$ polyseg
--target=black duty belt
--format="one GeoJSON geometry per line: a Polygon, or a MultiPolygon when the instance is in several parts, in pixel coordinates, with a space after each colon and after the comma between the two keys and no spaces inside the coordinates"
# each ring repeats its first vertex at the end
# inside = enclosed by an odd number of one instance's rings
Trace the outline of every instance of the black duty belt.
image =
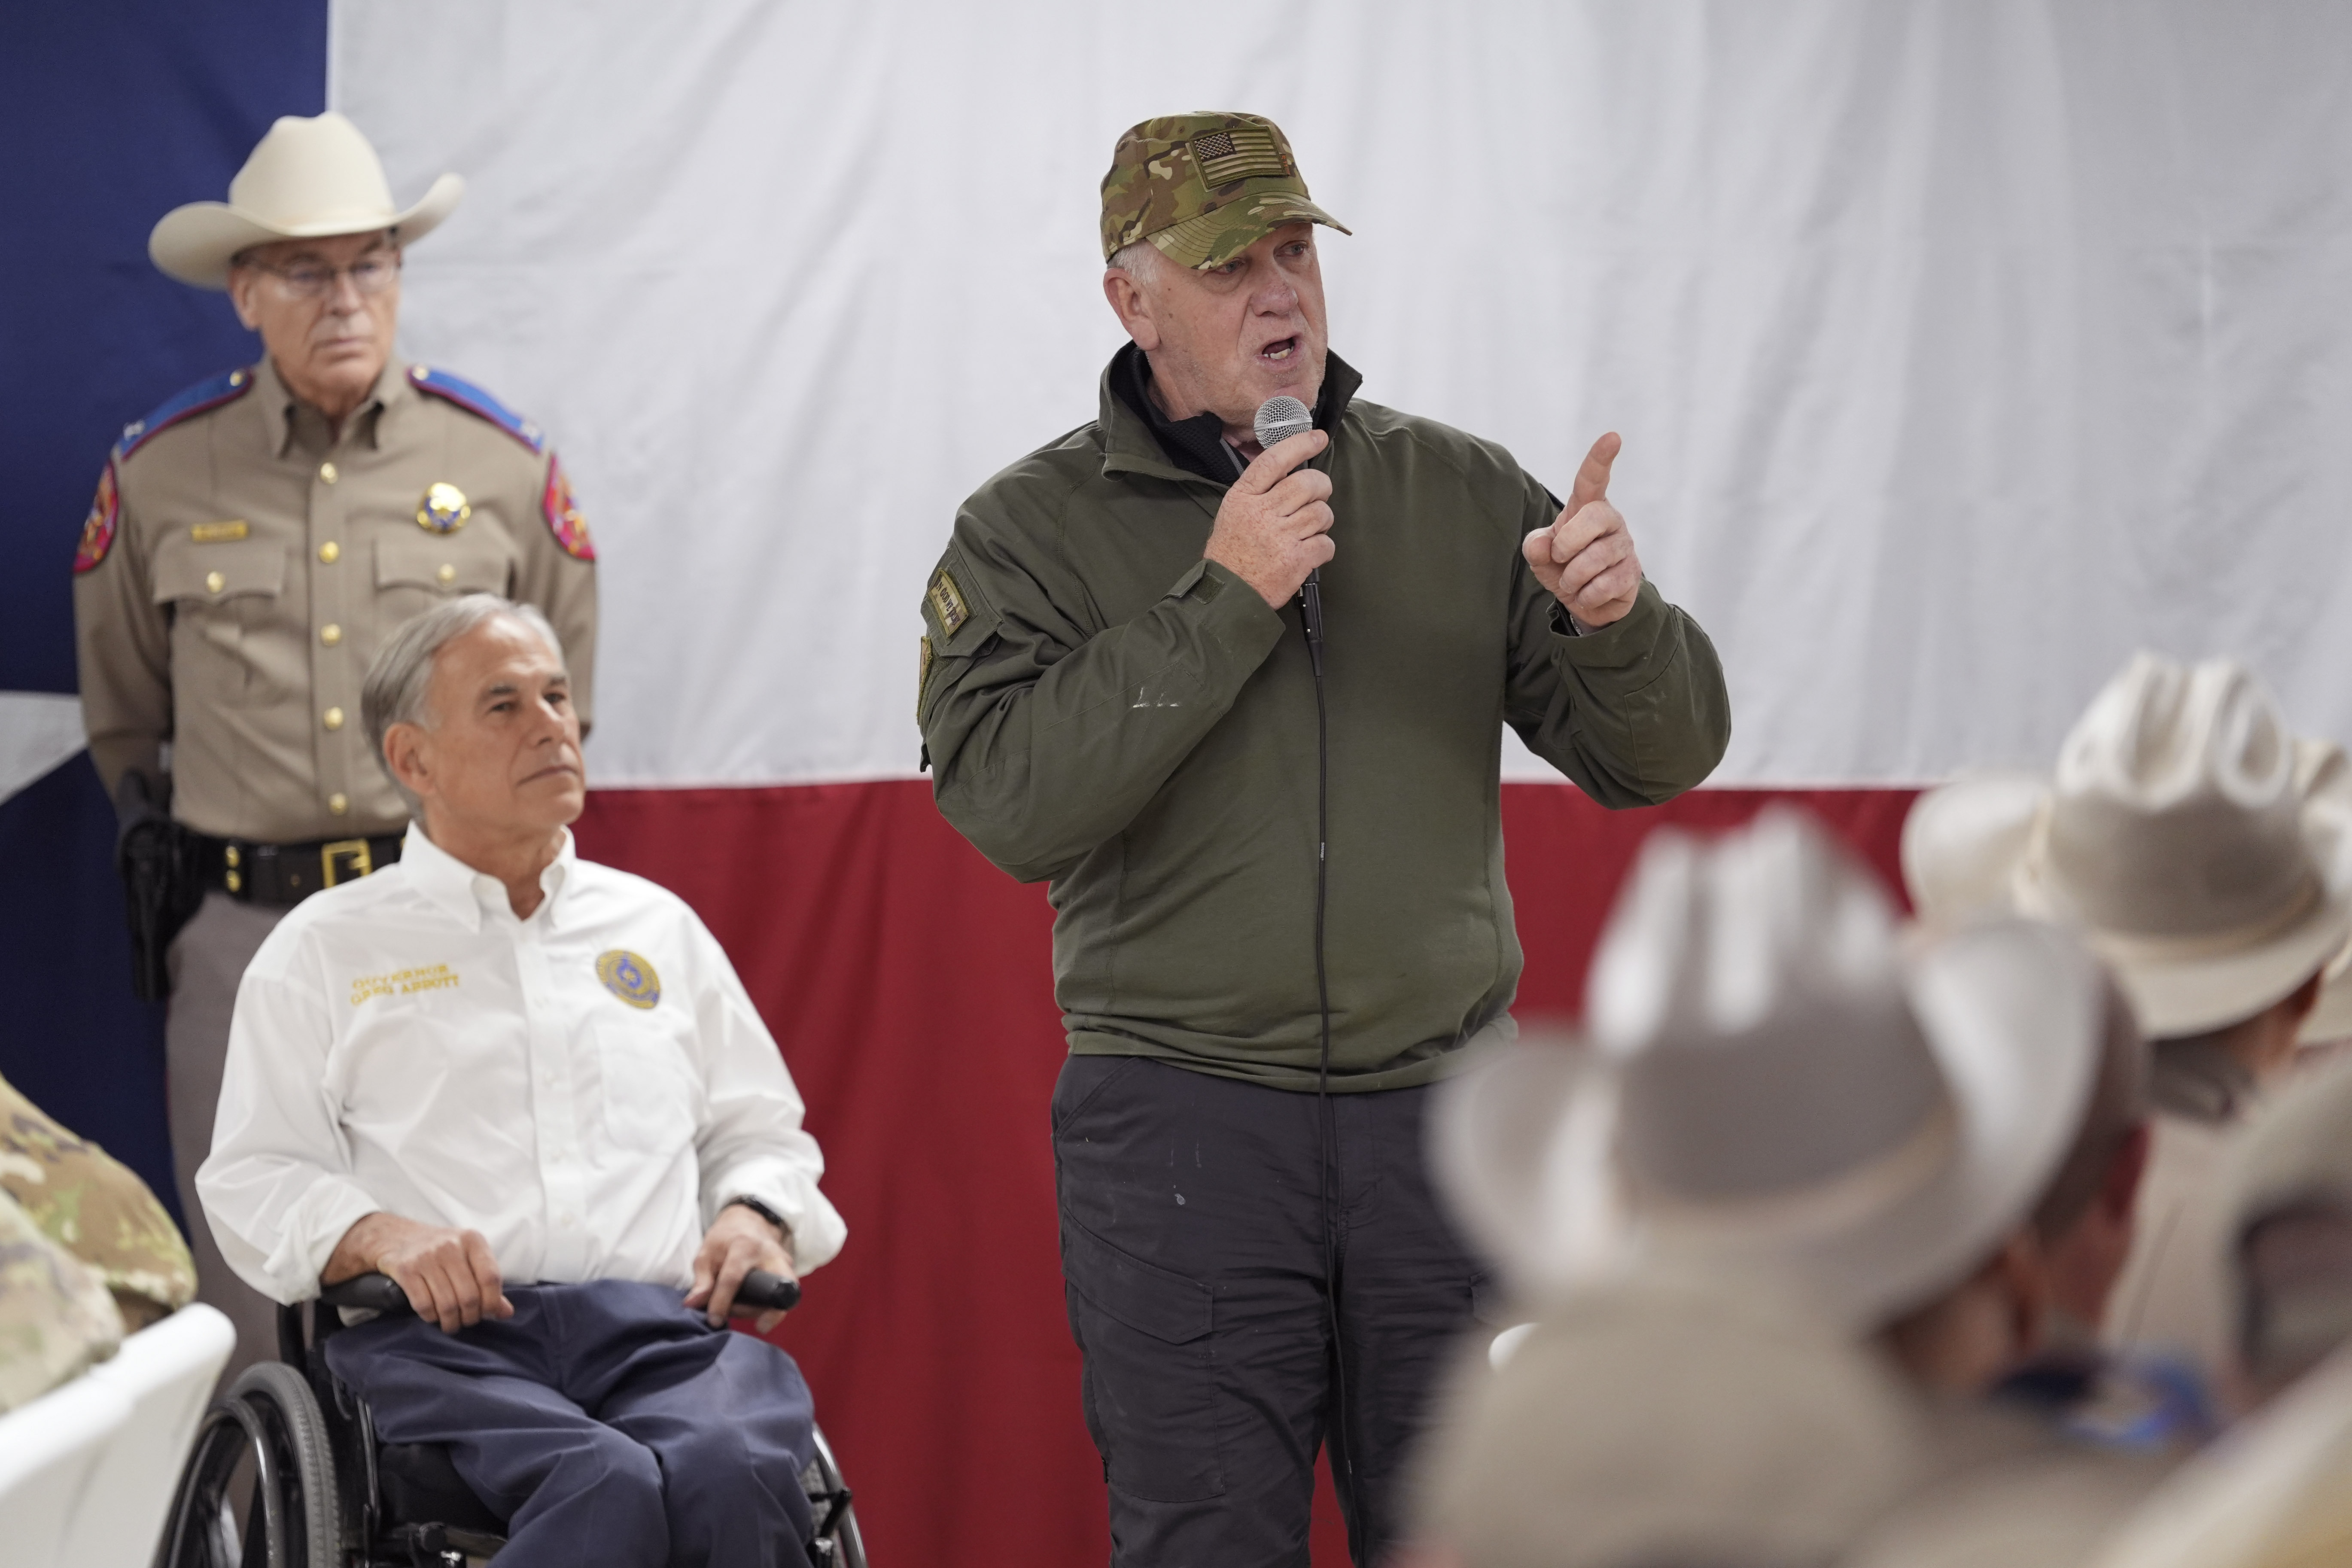
{"type": "Polygon", "coordinates": [[[322,889],[357,879],[396,862],[401,857],[403,836],[323,840],[292,844],[270,844],[192,834],[205,884],[244,902],[289,908],[322,889]]]}

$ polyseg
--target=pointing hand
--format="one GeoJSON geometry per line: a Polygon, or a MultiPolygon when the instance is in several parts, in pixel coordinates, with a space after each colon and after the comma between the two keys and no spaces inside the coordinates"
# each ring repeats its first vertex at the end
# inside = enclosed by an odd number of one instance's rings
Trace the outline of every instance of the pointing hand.
{"type": "Polygon", "coordinates": [[[1614,432],[1604,434],[1594,443],[1580,468],[1567,503],[1552,525],[1531,531],[1523,542],[1523,554],[1540,583],[1555,595],[1582,629],[1598,629],[1618,621],[1633,607],[1642,582],[1642,571],[1625,520],[1605,496],[1612,467],[1622,443],[1614,432]]]}

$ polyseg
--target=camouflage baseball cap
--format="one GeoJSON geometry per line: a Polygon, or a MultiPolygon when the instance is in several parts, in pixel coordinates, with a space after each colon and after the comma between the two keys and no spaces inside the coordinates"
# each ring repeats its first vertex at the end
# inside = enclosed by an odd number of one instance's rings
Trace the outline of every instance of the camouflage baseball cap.
{"type": "Polygon", "coordinates": [[[1179,265],[1197,269],[1222,265],[1278,226],[1304,220],[1350,232],[1311,200],[1285,136],[1271,121],[1245,113],[1200,112],[1149,120],[1125,132],[1115,147],[1112,165],[1102,183],[1101,236],[1106,261],[1129,244],[1147,237],[1179,265]]]}

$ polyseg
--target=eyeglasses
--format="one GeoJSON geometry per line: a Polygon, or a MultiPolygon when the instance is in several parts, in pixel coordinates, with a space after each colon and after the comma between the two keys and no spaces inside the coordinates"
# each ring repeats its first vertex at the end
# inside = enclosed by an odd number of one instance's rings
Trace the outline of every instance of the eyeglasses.
{"type": "Polygon", "coordinates": [[[321,300],[333,293],[339,277],[348,273],[357,292],[363,296],[378,296],[393,287],[402,270],[402,256],[398,250],[369,253],[348,266],[339,267],[315,262],[300,262],[289,267],[280,267],[256,260],[243,260],[239,263],[277,276],[291,295],[303,300],[321,300]]]}

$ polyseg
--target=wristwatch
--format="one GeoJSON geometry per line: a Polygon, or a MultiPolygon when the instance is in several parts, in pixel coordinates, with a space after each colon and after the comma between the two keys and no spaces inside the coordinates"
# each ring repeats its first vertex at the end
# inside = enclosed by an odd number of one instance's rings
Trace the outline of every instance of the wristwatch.
{"type": "Polygon", "coordinates": [[[783,1238],[789,1240],[792,1233],[788,1222],[764,1202],[751,1196],[739,1195],[730,1198],[720,1207],[742,1206],[751,1210],[773,1226],[783,1238]]]}

